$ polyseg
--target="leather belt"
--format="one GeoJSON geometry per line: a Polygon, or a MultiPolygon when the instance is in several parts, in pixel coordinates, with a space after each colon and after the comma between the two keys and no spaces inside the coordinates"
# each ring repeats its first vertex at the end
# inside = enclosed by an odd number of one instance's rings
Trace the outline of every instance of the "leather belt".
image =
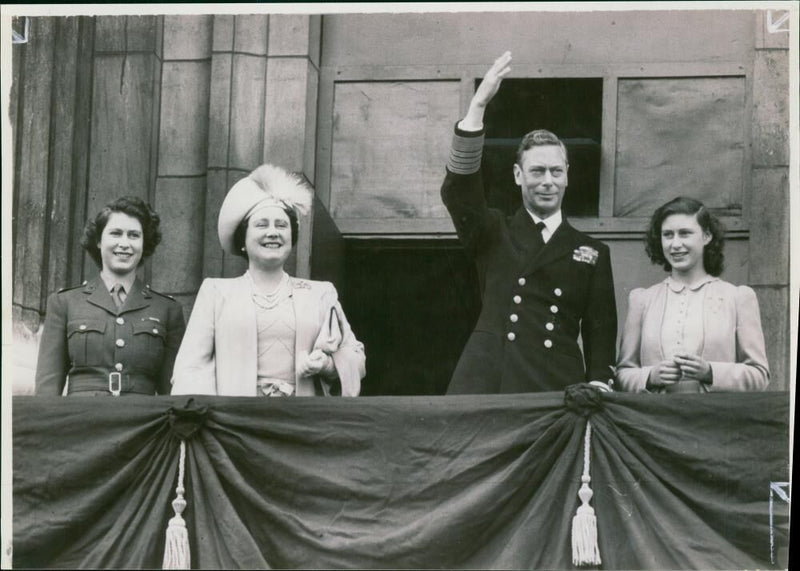
{"type": "Polygon", "coordinates": [[[70,376],[68,393],[94,391],[105,391],[114,396],[129,393],[147,395],[156,395],[156,384],[147,375],[112,372],[106,376],[92,375],[84,375],[70,376]]]}

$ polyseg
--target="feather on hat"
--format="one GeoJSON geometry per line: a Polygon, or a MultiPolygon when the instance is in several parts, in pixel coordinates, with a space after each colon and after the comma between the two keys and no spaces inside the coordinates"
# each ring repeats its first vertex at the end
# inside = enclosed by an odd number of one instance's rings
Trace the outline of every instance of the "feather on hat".
{"type": "Polygon", "coordinates": [[[301,177],[274,165],[264,164],[253,170],[250,174],[233,185],[227,194],[220,209],[218,221],[218,234],[221,246],[226,253],[235,254],[233,240],[236,228],[257,209],[270,204],[291,209],[299,216],[308,214],[313,200],[313,192],[301,177]]]}

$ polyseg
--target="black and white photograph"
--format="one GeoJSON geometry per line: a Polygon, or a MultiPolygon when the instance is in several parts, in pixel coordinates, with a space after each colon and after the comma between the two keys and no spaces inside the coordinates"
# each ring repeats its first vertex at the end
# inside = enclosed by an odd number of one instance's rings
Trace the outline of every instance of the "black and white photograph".
{"type": "Polygon", "coordinates": [[[792,466],[800,295],[800,159],[799,6],[795,1],[768,2],[2,4],[2,568],[199,569],[789,569],[792,466]]]}

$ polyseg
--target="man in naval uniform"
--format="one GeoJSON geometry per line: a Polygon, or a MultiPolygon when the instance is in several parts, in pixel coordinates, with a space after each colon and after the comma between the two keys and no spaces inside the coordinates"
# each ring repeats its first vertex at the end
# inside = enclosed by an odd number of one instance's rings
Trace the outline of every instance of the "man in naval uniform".
{"type": "Polygon", "coordinates": [[[612,382],[616,346],[617,318],[609,249],[605,244],[573,228],[561,214],[561,205],[567,185],[568,158],[565,146],[554,134],[543,130],[532,131],[522,139],[513,168],[514,179],[521,190],[523,205],[511,218],[487,206],[480,166],[484,135],[483,122],[485,107],[497,92],[503,77],[509,73],[511,56],[508,51],[497,59],[474,94],[466,116],[456,126],[447,171],[441,194],[467,255],[476,261],[482,292],[482,309],[476,325],[464,349],[446,394],[518,393],[562,390],[568,385],[584,381],[612,382]],[[580,334],[583,351],[577,341],[580,334]]]}

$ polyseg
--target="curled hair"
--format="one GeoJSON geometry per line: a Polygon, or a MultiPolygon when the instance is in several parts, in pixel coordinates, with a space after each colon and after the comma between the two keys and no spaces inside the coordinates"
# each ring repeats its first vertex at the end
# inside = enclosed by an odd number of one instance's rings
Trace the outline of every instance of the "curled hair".
{"type": "Polygon", "coordinates": [[[668,217],[675,214],[694,215],[703,231],[711,236],[711,241],[703,248],[703,267],[708,274],[716,277],[720,275],[724,268],[724,227],[717,217],[710,212],[701,202],[692,198],[680,196],[670,201],[658,208],[652,216],[645,237],[646,251],[653,264],[660,264],[667,271],[671,271],[672,267],[664,256],[661,238],[661,230],[664,220],[668,217]]]}
{"type": "Polygon", "coordinates": [[[119,198],[107,204],[94,218],[87,221],[80,240],[80,244],[98,266],[102,268],[102,260],[100,250],[98,246],[103,231],[112,213],[123,213],[139,220],[142,227],[143,239],[143,250],[139,265],[143,263],[144,259],[152,255],[161,240],[160,223],[160,217],[147,203],[136,197],[127,196],[119,198]]]}
{"type": "MultiPolygon", "coordinates": [[[[245,217],[238,225],[233,236],[234,254],[244,258],[249,259],[245,249],[244,250],[245,242],[246,232],[250,217],[245,217]]],[[[299,233],[299,228],[297,215],[294,209],[289,207],[281,208],[287,215],[290,221],[291,237],[292,248],[296,245],[299,233]]]]}
{"type": "Polygon", "coordinates": [[[568,155],[566,147],[562,141],[553,133],[543,129],[532,131],[525,135],[520,143],[517,150],[516,161],[518,165],[522,166],[522,158],[525,151],[537,146],[559,146],[563,153],[565,164],[568,165],[568,155]]]}

